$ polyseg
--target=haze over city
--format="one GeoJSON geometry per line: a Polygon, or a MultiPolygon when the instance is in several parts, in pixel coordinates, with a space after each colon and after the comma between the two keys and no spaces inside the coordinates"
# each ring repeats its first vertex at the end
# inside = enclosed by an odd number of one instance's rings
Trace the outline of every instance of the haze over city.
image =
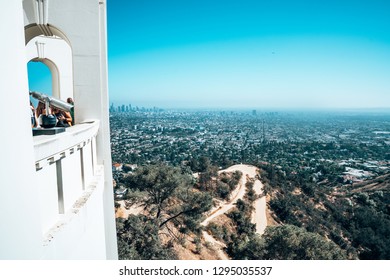
{"type": "MultiPolygon", "coordinates": [[[[108,28],[109,88],[110,102],[148,106],[188,108],[192,107],[205,108],[366,108],[388,107],[390,103],[390,37],[389,32],[390,4],[385,1],[327,1],[322,3],[303,1],[203,1],[153,1],[108,1],[108,28]]],[[[43,81],[37,78],[30,87],[38,88],[43,86],[43,81]]],[[[36,63],[28,68],[40,67],[36,63]]]]}

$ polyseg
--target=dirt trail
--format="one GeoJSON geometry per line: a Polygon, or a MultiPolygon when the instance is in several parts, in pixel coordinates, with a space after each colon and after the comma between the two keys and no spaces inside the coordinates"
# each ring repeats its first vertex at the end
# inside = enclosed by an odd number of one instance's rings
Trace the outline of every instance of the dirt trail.
{"type": "MultiPolygon", "coordinates": [[[[254,205],[254,209],[252,213],[251,222],[255,224],[256,224],[256,232],[261,235],[263,234],[265,229],[267,225],[266,208],[266,196],[262,196],[255,201],[254,205]]],[[[254,190],[258,196],[263,194],[263,184],[258,180],[256,180],[254,184],[254,190]]]]}
{"type": "Polygon", "coordinates": [[[202,233],[205,241],[211,244],[211,245],[218,256],[220,260],[229,260],[229,258],[227,254],[225,253],[224,248],[226,248],[226,245],[223,243],[218,241],[213,237],[205,231],[203,231],[202,233]]]}
{"type": "Polygon", "coordinates": [[[210,211],[211,215],[206,218],[201,224],[201,225],[206,226],[210,221],[216,217],[225,213],[234,207],[235,202],[236,203],[238,199],[242,199],[245,194],[245,185],[247,181],[248,170],[248,166],[244,165],[235,165],[226,169],[221,171],[218,173],[227,172],[233,172],[237,170],[241,171],[243,174],[240,180],[237,188],[233,191],[231,195],[232,199],[230,201],[223,204],[216,208],[214,208],[210,211]]]}
{"type": "MultiPolygon", "coordinates": [[[[234,207],[238,199],[243,199],[246,190],[245,185],[248,178],[254,179],[257,174],[257,169],[255,166],[245,165],[239,164],[241,165],[235,165],[228,168],[218,173],[227,172],[241,171],[243,174],[241,178],[237,188],[233,191],[231,200],[223,204],[218,207],[214,208],[209,212],[211,213],[200,225],[206,226],[216,217],[225,213],[234,207]]],[[[263,234],[265,229],[267,225],[266,212],[266,200],[265,195],[255,201],[254,207],[254,211],[252,213],[252,223],[256,223],[256,233],[263,234]]],[[[222,249],[227,246],[220,242],[215,239],[205,231],[203,231],[203,236],[205,240],[213,245],[217,250],[217,252],[221,259],[228,259],[228,257],[222,249]]],[[[263,185],[257,178],[254,183],[254,188],[255,192],[259,195],[263,193],[263,185]]]]}

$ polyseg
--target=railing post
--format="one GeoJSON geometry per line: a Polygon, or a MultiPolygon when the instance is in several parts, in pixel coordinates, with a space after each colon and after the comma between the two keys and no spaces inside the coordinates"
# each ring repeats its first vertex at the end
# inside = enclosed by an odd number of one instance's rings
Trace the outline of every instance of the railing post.
{"type": "Polygon", "coordinates": [[[56,163],[57,186],[58,202],[58,208],[59,214],[63,214],[65,213],[64,204],[64,192],[63,188],[62,169],[62,165],[61,160],[57,160],[56,163]]]}

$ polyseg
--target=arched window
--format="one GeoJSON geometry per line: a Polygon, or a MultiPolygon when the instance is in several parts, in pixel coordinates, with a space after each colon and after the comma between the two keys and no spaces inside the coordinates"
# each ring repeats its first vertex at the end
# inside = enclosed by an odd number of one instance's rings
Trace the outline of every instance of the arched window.
{"type": "MultiPolygon", "coordinates": [[[[50,37],[41,35],[33,38],[26,44],[27,58],[27,64],[31,61],[36,62],[41,62],[49,68],[52,80],[52,88],[51,92],[53,97],[66,101],[68,97],[73,98],[73,70],[72,51],[70,46],[66,41],[59,37],[55,36],[50,37]]],[[[31,86],[29,90],[35,90],[31,86]]],[[[48,94],[48,92],[44,92],[42,93],[48,94]]]]}

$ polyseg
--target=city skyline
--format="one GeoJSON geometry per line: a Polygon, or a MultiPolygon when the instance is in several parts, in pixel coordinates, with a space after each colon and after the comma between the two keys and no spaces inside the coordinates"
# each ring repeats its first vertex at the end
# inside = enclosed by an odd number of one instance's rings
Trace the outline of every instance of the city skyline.
{"type": "Polygon", "coordinates": [[[130,1],[124,2],[108,1],[108,32],[109,88],[110,102],[150,107],[156,106],[164,108],[284,108],[368,108],[389,107],[390,101],[390,49],[389,18],[390,4],[384,1],[328,1],[324,3],[308,3],[304,1],[264,3],[248,1],[184,1],[130,1]]]}

